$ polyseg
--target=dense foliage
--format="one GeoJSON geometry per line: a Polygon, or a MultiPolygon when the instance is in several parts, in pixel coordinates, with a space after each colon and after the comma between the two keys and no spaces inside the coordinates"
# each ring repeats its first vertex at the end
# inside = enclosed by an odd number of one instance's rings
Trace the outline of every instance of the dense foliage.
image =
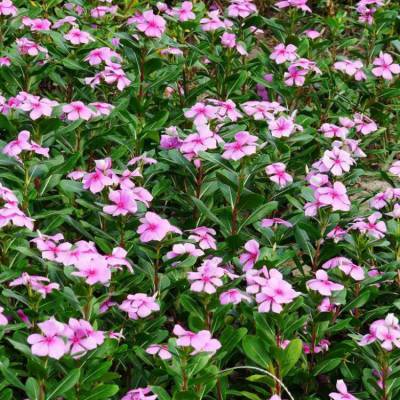
{"type": "Polygon", "coordinates": [[[0,0],[0,399],[63,400],[194,400],[199,399],[302,400],[393,400],[400,399],[400,301],[398,297],[400,281],[400,161],[396,161],[399,148],[400,76],[399,2],[387,0],[277,0],[231,0],[168,2],[125,0],[0,0]]]}

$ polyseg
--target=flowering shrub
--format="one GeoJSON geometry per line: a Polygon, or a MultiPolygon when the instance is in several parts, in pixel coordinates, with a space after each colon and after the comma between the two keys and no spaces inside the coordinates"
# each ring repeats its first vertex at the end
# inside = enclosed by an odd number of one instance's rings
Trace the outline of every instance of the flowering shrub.
{"type": "Polygon", "coordinates": [[[400,301],[398,297],[400,282],[400,169],[399,148],[400,42],[398,38],[400,4],[389,0],[290,0],[276,1],[256,0],[174,1],[50,0],[42,1],[0,0],[0,398],[40,400],[155,400],[245,399],[256,400],[396,400],[400,398],[400,301]]]}

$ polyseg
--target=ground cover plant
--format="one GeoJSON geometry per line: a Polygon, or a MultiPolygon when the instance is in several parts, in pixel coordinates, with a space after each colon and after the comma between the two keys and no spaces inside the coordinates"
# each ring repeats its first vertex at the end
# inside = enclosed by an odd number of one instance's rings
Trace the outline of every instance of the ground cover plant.
{"type": "Polygon", "coordinates": [[[400,72],[400,3],[388,0],[231,0],[167,2],[124,0],[0,0],[0,399],[63,400],[196,400],[200,399],[301,400],[398,400],[400,396],[400,268],[400,165],[399,152],[400,72]]]}

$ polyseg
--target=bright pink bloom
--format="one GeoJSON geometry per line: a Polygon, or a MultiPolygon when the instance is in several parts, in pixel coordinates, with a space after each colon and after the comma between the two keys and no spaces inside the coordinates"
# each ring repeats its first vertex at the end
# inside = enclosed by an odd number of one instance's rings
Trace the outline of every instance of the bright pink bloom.
{"type": "Polygon", "coordinates": [[[160,310],[160,305],[156,302],[154,297],[150,297],[143,293],[139,293],[132,295],[128,295],[126,301],[125,299],[119,307],[123,311],[127,312],[129,317],[134,320],[141,318],[145,318],[149,316],[152,312],[156,312],[160,310]]]}
{"type": "Polygon", "coordinates": [[[181,4],[181,8],[176,8],[173,10],[174,14],[178,17],[179,21],[184,22],[190,20],[194,20],[196,17],[194,13],[192,12],[193,6],[193,5],[191,1],[185,1],[181,4]]]}
{"type": "Polygon", "coordinates": [[[195,292],[204,292],[208,294],[212,294],[216,292],[216,288],[222,286],[223,282],[221,278],[226,274],[225,269],[218,266],[222,261],[219,257],[215,257],[204,261],[200,267],[198,268],[196,272],[188,272],[188,278],[191,282],[191,286],[190,289],[195,292]]]}
{"type": "Polygon", "coordinates": [[[293,65],[288,68],[288,72],[284,72],[284,81],[287,86],[295,86],[300,87],[304,85],[305,81],[305,76],[307,75],[308,71],[299,68],[293,65]]]}
{"type": "Polygon", "coordinates": [[[317,198],[318,202],[323,206],[332,206],[332,211],[350,211],[351,203],[347,195],[347,191],[345,186],[340,182],[335,182],[332,187],[321,187],[316,190],[317,198]]]}
{"type": "Polygon", "coordinates": [[[319,131],[323,133],[324,137],[329,138],[339,138],[344,139],[347,137],[348,133],[348,129],[345,127],[338,126],[334,124],[327,123],[323,123],[319,131]]]}
{"type": "Polygon", "coordinates": [[[204,253],[203,251],[195,247],[195,245],[191,243],[181,243],[173,245],[172,251],[169,251],[166,256],[169,259],[181,256],[187,254],[190,256],[195,257],[199,257],[205,254],[204,253]]]}
{"type": "Polygon", "coordinates": [[[292,227],[293,225],[289,222],[280,218],[266,218],[261,221],[261,227],[268,228],[279,225],[282,225],[288,228],[292,227]]]}
{"type": "Polygon", "coordinates": [[[6,316],[3,314],[4,310],[4,309],[1,305],[0,307],[0,326],[4,326],[8,324],[8,320],[6,316]]]}
{"type": "Polygon", "coordinates": [[[76,276],[84,278],[86,283],[90,285],[93,285],[97,283],[106,284],[110,281],[111,277],[111,271],[105,258],[99,255],[89,259],[86,258],[82,259],[75,264],[77,271],[71,273],[76,276]]]}
{"type": "Polygon", "coordinates": [[[209,249],[217,250],[216,241],[214,237],[216,235],[216,231],[214,229],[203,226],[202,226],[191,230],[189,231],[192,233],[189,237],[189,240],[193,240],[197,242],[198,243],[200,248],[204,250],[209,249]]]}
{"type": "Polygon", "coordinates": [[[272,136],[277,137],[275,138],[288,137],[293,133],[294,133],[295,129],[296,128],[292,118],[290,117],[281,117],[268,121],[268,126],[271,132],[272,136]]]}
{"type": "Polygon", "coordinates": [[[400,64],[393,63],[393,59],[390,54],[381,52],[379,56],[372,63],[376,66],[372,69],[372,73],[377,77],[381,77],[387,80],[392,80],[394,75],[400,74],[400,64]]]}
{"type": "Polygon", "coordinates": [[[205,125],[209,121],[215,119],[217,116],[218,109],[216,107],[199,102],[197,103],[184,113],[185,117],[189,119],[193,119],[194,125],[205,125]]]}
{"type": "Polygon", "coordinates": [[[211,333],[207,330],[203,330],[195,334],[191,341],[191,345],[194,350],[190,355],[195,355],[202,352],[210,353],[214,353],[221,348],[221,343],[217,339],[213,339],[211,333]]]}
{"type": "Polygon", "coordinates": [[[147,212],[144,217],[140,219],[141,224],[138,228],[137,232],[140,236],[141,242],[145,243],[153,240],[160,241],[164,239],[167,234],[173,232],[179,234],[183,233],[179,229],[174,226],[170,224],[168,220],[162,218],[153,212],[147,212]]]}
{"type": "Polygon", "coordinates": [[[307,5],[307,0],[282,0],[275,3],[275,6],[282,9],[282,8],[293,7],[301,10],[307,12],[311,12],[311,8],[307,5]]]}
{"type": "Polygon", "coordinates": [[[245,131],[241,131],[235,134],[235,142],[229,143],[224,144],[224,152],[221,156],[226,159],[231,159],[236,161],[246,156],[256,153],[256,144],[255,142],[259,139],[255,136],[251,135],[245,131]]]}
{"type": "Polygon", "coordinates": [[[318,270],[316,273],[316,279],[312,279],[307,282],[307,287],[313,290],[318,291],[321,295],[326,296],[331,296],[333,291],[339,291],[345,288],[343,285],[335,283],[329,280],[328,274],[323,270],[318,270]]]}
{"type": "Polygon", "coordinates": [[[331,269],[337,267],[347,275],[351,276],[354,279],[358,281],[363,280],[365,277],[364,270],[359,266],[355,264],[349,259],[345,257],[335,257],[325,262],[322,266],[323,269],[331,269]]]}
{"type": "Polygon", "coordinates": [[[338,176],[342,175],[344,173],[349,171],[351,166],[355,163],[354,159],[346,151],[342,150],[337,147],[333,147],[332,150],[326,150],[322,158],[322,161],[324,165],[333,175],[338,176]]]}
{"type": "Polygon", "coordinates": [[[151,393],[151,389],[147,387],[145,388],[140,388],[131,390],[124,395],[121,399],[122,400],[155,400],[157,399],[157,395],[152,395],[151,393]]]}
{"type": "Polygon", "coordinates": [[[14,6],[12,1],[10,0],[3,0],[1,1],[0,2],[0,17],[1,15],[6,16],[16,16],[17,14],[17,8],[14,6]]]}
{"type": "Polygon", "coordinates": [[[219,300],[222,305],[231,304],[238,304],[243,300],[250,301],[250,298],[237,289],[230,289],[220,294],[219,300]]]}
{"type": "Polygon", "coordinates": [[[118,53],[111,49],[107,47],[100,47],[102,48],[95,49],[89,52],[89,53],[85,58],[84,60],[88,62],[91,65],[98,65],[102,63],[103,62],[108,65],[112,64],[114,60],[115,61],[122,61],[122,58],[118,53]]]}
{"type": "Polygon", "coordinates": [[[53,318],[38,324],[38,325],[42,332],[42,335],[38,334],[33,334],[29,336],[27,340],[31,347],[32,354],[42,357],[48,356],[49,358],[59,359],[68,352],[68,346],[65,342],[63,336],[64,335],[65,325],[57,321],[53,318]]]}
{"type": "Polygon", "coordinates": [[[31,150],[31,145],[29,142],[30,134],[31,133],[25,130],[19,133],[17,139],[14,140],[10,142],[3,148],[2,152],[7,155],[11,157],[14,157],[18,155],[23,151],[31,150]]]}

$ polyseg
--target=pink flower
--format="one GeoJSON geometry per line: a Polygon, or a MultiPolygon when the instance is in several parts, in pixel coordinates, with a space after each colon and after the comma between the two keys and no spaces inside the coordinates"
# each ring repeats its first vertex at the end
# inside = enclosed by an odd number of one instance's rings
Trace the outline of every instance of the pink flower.
{"type": "Polygon", "coordinates": [[[67,339],[70,350],[70,354],[76,359],[80,358],[88,352],[86,351],[92,350],[101,345],[105,341],[104,332],[94,330],[91,324],[87,321],[83,319],[78,320],[74,318],[69,318],[69,324],[65,328],[64,334],[67,339]]]}
{"type": "Polygon", "coordinates": [[[279,162],[267,166],[265,170],[271,181],[275,182],[278,186],[282,188],[288,185],[293,182],[293,178],[290,174],[286,173],[286,168],[285,164],[279,162]]]}
{"type": "Polygon", "coordinates": [[[346,151],[342,150],[337,147],[333,147],[332,150],[326,150],[322,158],[322,161],[324,165],[333,175],[338,176],[342,175],[344,172],[348,172],[355,161],[346,151]]]}
{"type": "Polygon", "coordinates": [[[160,216],[153,212],[146,212],[145,216],[140,219],[141,225],[138,227],[137,232],[140,236],[141,242],[145,243],[153,240],[157,241],[161,241],[168,233],[173,232],[179,234],[183,233],[179,229],[169,223],[169,221],[160,217],[160,216]]]}
{"type": "Polygon", "coordinates": [[[178,244],[173,245],[172,251],[169,251],[166,256],[169,259],[181,256],[185,254],[187,254],[190,256],[195,257],[199,257],[205,254],[202,250],[196,248],[194,244],[190,243],[180,243],[178,244]]]}
{"type": "Polygon", "coordinates": [[[311,12],[311,8],[307,5],[307,0],[281,0],[283,1],[278,1],[275,5],[276,7],[281,8],[293,7],[301,10],[307,12],[311,12]]]}
{"type": "Polygon", "coordinates": [[[113,66],[107,66],[102,74],[102,78],[103,77],[105,82],[111,84],[116,83],[117,88],[121,91],[126,87],[128,87],[131,83],[131,81],[127,78],[125,73],[122,69],[118,64],[114,64],[113,66]]]}
{"type": "Polygon", "coordinates": [[[387,53],[380,52],[380,55],[372,62],[376,67],[372,69],[372,73],[377,77],[381,77],[387,80],[392,80],[394,75],[400,74],[400,65],[393,63],[393,59],[391,55],[387,53]]]}
{"type": "Polygon", "coordinates": [[[192,153],[196,155],[201,151],[205,151],[209,149],[215,149],[217,146],[217,142],[216,135],[210,130],[208,126],[204,125],[198,125],[196,133],[188,135],[182,143],[180,147],[180,151],[185,154],[190,154],[192,153]]]}
{"type": "Polygon", "coordinates": [[[68,352],[68,346],[65,342],[63,336],[65,328],[65,325],[57,321],[53,318],[38,324],[43,334],[33,334],[29,336],[27,340],[31,347],[32,354],[42,357],[48,357],[56,359],[59,359],[68,352]]]}
{"type": "Polygon", "coordinates": [[[254,13],[257,12],[257,7],[253,4],[252,0],[231,0],[230,4],[228,8],[228,15],[231,17],[236,18],[238,17],[245,18],[254,13]]]}
{"type": "Polygon", "coordinates": [[[295,66],[291,66],[288,68],[288,72],[284,72],[284,80],[286,85],[289,86],[295,86],[299,87],[304,85],[305,81],[305,76],[307,75],[308,71],[299,68],[295,66]]]}
{"type": "Polygon", "coordinates": [[[291,223],[280,218],[266,218],[261,221],[261,227],[266,228],[268,228],[279,225],[282,225],[288,228],[292,227],[293,226],[291,223]]]}
{"type": "Polygon", "coordinates": [[[392,174],[398,176],[396,177],[400,177],[400,160],[395,160],[389,169],[389,172],[392,174]]]}
{"type": "Polygon", "coordinates": [[[347,275],[351,276],[354,279],[358,281],[363,280],[365,277],[364,270],[359,266],[355,264],[350,260],[344,257],[335,257],[325,262],[322,266],[323,269],[331,269],[337,267],[347,275]]]}
{"type": "Polygon", "coordinates": [[[89,259],[86,258],[82,259],[75,264],[77,270],[71,274],[77,276],[84,278],[86,283],[90,285],[93,285],[97,283],[106,284],[110,281],[111,277],[111,271],[105,258],[99,255],[89,259]]]}
{"type": "Polygon", "coordinates": [[[267,279],[264,281],[260,280],[260,292],[256,294],[256,300],[259,305],[258,311],[262,313],[271,311],[275,313],[280,313],[283,309],[283,305],[291,303],[294,299],[300,295],[300,293],[295,291],[292,287],[292,285],[284,280],[281,273],[275,269],[272,269],[267,272],[267,279]]]}
{"type": "Polygon", "coordinates": [[[216,107],[199,102],[197,103],[184,113],[185,117],[189,119],[193,119],[194,125],[203,125],[207,124],[207,122],[216,118],[218,110],[216,107]]]}
{"type": "Polygon", "coordinates": [[[318,291],[321,295],[326,296],[331,296],[333,291],[339,291],[345,288],[343,285],[335,283],[329,280],[328,274],[323,270],[318,270],[316,273],[316,279],[312,279],[307,282],[307,287],[313,290],[318,291]]]}
{"type": "Polygon", "coordinates": [[[95,172],[86,174],[83,177],[83,188],[88,189],[93,193],[97,193],[102,191],[106,186],[110,186],[114,183],[116,183],[113,174],[111,170],[111,158],[107,158],[103,160],[95,160],[96,167],[95,172]]]}
{"type": "Polygon", "coordinates": [[[349,393],[348,392],[347,387],[343,380],[338,380],[336,384],[336,387],[339,392],[340,393],[334,392],[330,393],[329,395],[332,400],[358,400],[357,398],[349,393]]]}
{"type": "Polygon", "coordinates": [[[296,53],[297,47],[291,44],[290,44],[286,46],[282,43],[281,43],[276,46],[270,56],[270,59],[275,60],[276,64],[281,64],[287,61],[293,61],[297,59],[298,58],[298,54],[296,53]]]}
{"type": "Polygon", "coordinates": [[[8,320],[6,316],[3,314],[4,310],[4,309],[1,305],[0,307],[0,326],[4,326],[8,324],[8,320]]]}
{"type": "Polygon", "coordinates": [[[350,76],[354,76],[357,81],[364,80],[367,78],[364,72],[363,71],[363,63],[359,60],[352,61],[350,60],[344,60],[342,61],[338,61],[334,64],[334,68],[339,71],[341,71],[350,76]]]}
{"type": "Polygon", "coordinates": [[[121,400],[155,400],[157,399],[157,395],[151,395],[151,389],[149,388],[137,388],[139,389],[135,389],[131,390],[122,397],[121,400]]]}
{"type": "Polygon", "coordinates": [[[213,339],[211,333],[207,330],[203,330],[195,334],[195,335],[191,340],[191,345],[194,350],[190,355],[195,355],[202,352],[214,353],[221,348],[221,343],[217,339],[213,339]]]}
{"type": "Polygon", "coordinates": [[[367,220],[360,219],[351,225],[350,229],[357,230],[364,234],[367,234],[377,239],[382,239],[385,235],[387,230],[386,225],[383,221],[380,220],[382,214],[378,212],[375,212],[367,218],[367,220]]]}
{"type": "Polygon", "coordinates": [[[1,15],[8,16],[16,16],[17,14],[17,8],[14,6],[12,1],[10,0],[3,0],[1,1],[0,2],[0,17],[1,15]]]}
{"type": "Polygon", "coordinates": [[[236,45],[236,36],[234,33],[224,32],[222,36],[221,37],[221,44],[225,47],[230,48],[234,48],[236,45]]]}
{"type": "Polygon", "coordinates": [[[176,344],[179,346],[183,347],[187,347],[191,346],[191,342],[193,338],[197,335],[193,332],[186,330],[181,326],[178,324],[176,324],[173,329],[173,334],[179,338],[176,340],[176,344]]]}
{"type": "Polygon", "coordinates": [[[127,312],[129,317],[134,320],[141,318],[145,318],[149,316],[152,312],[156,312],[160,310],[160,305],[156,302],[154,297],[150,297],[143,293],[138,293],[133,295],[132,294],[128,295],[126,301],[125,299],[119,307],[123,311],[127,312]]]}
{"type": "Polygon", "coordinates": [[[166,21],[160,16],[154,14],[152,10],[147,11],[143,12],[137,25],[137,29],[142,32],[148,37],[153,38],[153,37],[157,38],[161,38],[161,37],[165,30],[166,25],[166,21]]]}
{"type": "Polygon", "coordinates": [[[220,11],[218,10],[215,10],[208,12],[207,17],[203,18],[200,20],[201,28],[203,31],[214,31],[221,28],[225,28],[226,27],[224,22],[219,18],[219,15],[220,11]]]}
{"type": "Polygon", "coordinates": [[[225,270],[218,266],[222,261],[219,257],[215,257],[204,261],[200,267],[198,268],[196,272],[188,272],[188,278],[191,282],[192,280],[190,289],[195,292],[204,292],[208,294],[212,294],[216,292],[216,288],[222,286],[223,282],[221,278],[225,275],[225,270]]]}
{"type": "Polygon", "coordinates": [[[274,120],[274,115],[279,112],[281,112],[286,109],[276,102],[260,101],[249,101],[242,104],[241,106],[247,115],[252,116],[256,120],[263,120],[265,119],[270,120],[274,120]]]}
{"type": "Polygon", "coordinates": [[[214,237],[216,235],[216,231],[214,229],[203,226],[202,226],[191,230],[189,231],[192,233],[189,237],[189,240],[193,240],[197,242],[198,243],[200,248],[204,250],[209,249],[217,250],[216,241],[214,237]]]}
{"type": "Polygon", "coordinates": [[[345,186],[340,182],[335,182],[332,187],[322,187],[317,189],[316,193],[318,197],[318,202],[323,206],[332,206],[332,211],[349,211],[350,209],[351,203],[347,195],[347,191],[345,186]]]}
{"type": "Polygon", "coordinates": [[[273,137],[279,138],[284,137],[288,137],[293,133],[295,129],[295,125],[292,118],[288,117],[280,117],[276,119],[271,119],[268,123],[269,130],[270,130],[273,137]]]}
{"type": "Polygon", "coordinates": [[[240,255],[239,259],[244,271],[251,269],[258,260],[260,255],[259,247],[259,243],[255,240],[254,239],[245,243],[244,247],[246,251],[240,255]]]}
{"type": "Polygon", "coordinates": [[[68,33],[64,35],[64,38],[74,45],[84,44],[88,44],[91,40],[93,42],[96,40],[87,32],[79,30],[81,29],[76,28],[72,28],[68,33]]]}
{"type": "Polygon", "coordinates": [[[93,115],[93,111],[84,104],[83,102],[79,101],[75,101],[71,103],[63,106],[62,111],[66,113],[67,115],[67,119],[70,121],[75,121],[79,119],[82,119],[88,121],[93,115]]]}
{"type": "Polygon", "coordinates": [[[332,138],[336,137],[339,138],[344,139],[347,137],[348,133],[348,129],[345,127],[338,126],[334,124],[326,123],[324,123],[319,130],[323,133],[324,137],[328,138],[332,138]]]}
{"type": "Polygon", "coordinates": [[[29,142],[30,134],[31,133],[25,130],[19,133],[17,139],[14,140],[10,142],[3,148],[2,152],[7,155],[11,157],[14,157],[20,154],[22,151],[31,150],[31,145],[29,142]]]}
{"type": "Polygon", "coordinates": [[[108,214],[110,214],[114,216],[132,214],[136,213],[137,209],[137,205],[133,193],[129,190],[111,190],[108,197],[110,201],[116,204],[114,205],[103,206],[103,211],[108,214]]]}
{"type": "Polygon", "coordinates": [[[108,265],[114,267],[120,267],[123,265],[127,267],[130,272],[133,272],[133,270],[130,262],[126,259],[127,254],[126,250],[120,247],[115,247],[113,250],[111,255],[106,255],[105,258],[107,262],[108,265]]]}
{"type": "Polygon", "coordinates": [[[118,53],[111,49],[107,47],[100,47],[102,48],[95,49],[89,52],[89,53],[85,58],[84,60],[88,62],[91,65],[98,65],[104,62],[108,65],[112,64],[113,61],[122,61],[122,58],[118,53]]]}
{"type": "Polygon", "coordinates": [[[321,33],[315,30],[308,30],[304,31],[304,32],[308,38],[312,39],[313,40],[321,36],[321,33]]]}
{"type": "Polygon", "coordinates": [[[51,22],[50,21],[46,19],[42,19],[38,18],[32,19],[28,17],[23,17],[22,19],[22,23],[24,26],[28,26],[32,32],[41,31],[49,31],[51,26],[51,22]]]}
{"type": "Polygon", "coordinates": [[[16,40],[17,47],[19,52],[23,55],[28,55],[34,57],[42,53],[47,55],[48,52],[47,49],[26,38],[20,38],[16,40]]]}
{"type": "Polygon", "coordinates": [[[362,114],[358,113],[357,113],[355,114],[354,115],[354,122],[356,129],[356,131],[361,133],[364,135],[375,132],[378,128],[376,123],[370,118],[362,114]]]}
{"type": "Polygon", "coordinates": [[[0,58],[0,67],[7,67],[11,66],[11,59],[9,57],[5,56],[1,57],[0,58]]]}
{"type": "Polygon", "coordinates": [[[146,349],[146,353],[153,355],[157,355],[163,360],[167,360],[172,358],[172,354],[168,351],[168,346],[164,345],[152,344],[146,349]]]}
{"type": "Polygon", "coordinates": [[[226,159],[231,159],[236,161],[244,157],[256,153],[256,144],[255,142],[259,139],[255,136],[251,135],[245,131],[240,131],[235,134],[235,142],[231,143],[226,143],[224,146],[224,152],[221,156],[226,159]]]}
{"type": "Polygon", "coordinates": [[[184,22],[190,20],[194,20],[196,17],[194,13],[192,11],[193,5],[191,1],[184,1],[181,5],[181,7],[179,8],[174,9],[174,15],[178,16],[179,21],[184,22]]]}
{"type": "Polygon", "coordinates": [[[219,298],[222,305],[231,304],[238,304],[243,300],[250,301],[250,298],[237,289],[229,289],[228,291],[222,292],[219,298]]]}
{"type": "Polygon", "coordinates": [[[32,120],[36,120],[43,116],[51,117],[52,111],[54,107],[58,106],[58,102],[50,100],[46,98],[41,99],[37,96],[30,96],[27,100],[20,105],[19,108],[20,109],[27,112],[30,112],[29,116],[32,120]]]}

